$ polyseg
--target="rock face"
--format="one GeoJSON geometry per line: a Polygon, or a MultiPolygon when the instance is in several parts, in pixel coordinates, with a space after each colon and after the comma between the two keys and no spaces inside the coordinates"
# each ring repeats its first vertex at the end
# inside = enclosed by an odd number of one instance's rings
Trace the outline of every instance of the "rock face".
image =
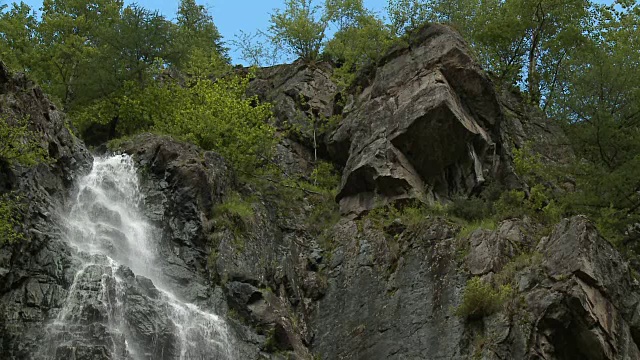
{"type": "MultiPolygon", "coordinates": [[[[121,144],[116,150],[132,155],[138,167],[145,214],[158,230],[159,271],[181,298],[224,317],[229,327],[236,359],[611,359],[640,359],[640,284],[624,259],[583,216],[565,219],[549,231],[526,219],[510,219],[497,224],[496,230],[478,229],[462,236],[460,225],[441,217],[426,214],[412,220],[393,214],[382,221],[367,211],[386,203],[416,199],[428,202],[483,190],[483,183],[492,179],[508,187],[522,186],[512,170],[512,151],[529,141],[551,161],[561,161],[572,155],[560,146],[564,135],[539,114],[522,104],[515,93],[496,93],[490,80],[473,61],[460,37],[448,27],[432,25],[413,34],[408,45],[392,49],[368,77],[360,79],[361,90],[344,95],[331,80],[331,66],[295,64],[263,69],[251,84],[251,94],[274,103],[278,125],[297,124],[297,130],[281,143],[276,160],[290,177],[309,176],[317,157],[332,162],[344,171],[337,197],[344,217],[308,192],[239,180],[221,156],[163,136],[143,134],[121,144]],[[454,310],[463,300],[467,281],[474,276],[491,286],[508,285],[512,290],[504,305],[489,313],[470,318],[457,317],[454,310]],[[333,127],[325,119],[341,115],[342,121],[333,127]],[[317,216],[322,212],[337,216],[336,222],[317,216]]],[[[44,337],[56,359],[87,359],[134,358],[140,353],[151,359],[178,357],[174,323],[161,308],[159,291],[150,280],[124,267],[113,268],[102,258],[79,273],[76,251],[65,244],[52,214],[58,203],[65,203],[71,181],[88,170],[89,154],[61,123],[61,115],[23,78],[12,78],[0,71],[1,96],[14,102],[11,112],[32,114],[56,163],[2,173],[2,189],[24,189],[35,199],[26,213],[31,242],[0,248],[0,353],[11,359],[30,359],[41,350],[44,337]],[[74,316],[70,326],[48,328],[53,337],[45,338],[42,329],[67,308],[74,316]],[[115,310],[126,313],[127,323],[120,334],[109,329],[107,320],[115,310]],[[115,291],[122,308],[104,307],[115,291]],[[139,345],[126,351],[125,341],[139,345]]],[[[115,215],[105,222],[119,222],[115,215]]]]}
{"type": "Polygon", "coordinates": [[[300,62],[296,62],[290,65],[280,65],[263,69],[257,73],[257,78],[250,82],[249,93],[256,96],[262,101],[274,104],[274,114],[276,118],[276,125],[290,134],[277,148],[277,159],[279,164],[288,175],[306,175],[312,170],[314,160],[318,157],[326,157],[327,150],[322,136],[331,118],[340,115],[342,110],[341,97],[337,86],[331,79],[333,68],[328,63],[322,63],[311,66],[300,62]]]}
{"type": "Polygon", "coordinates": [[[348,154],[338,197],[343,212],[361,212],[394,200],[412,198],[424,200],[445,199],[455,194],[468,194],[482,185],[488,176],[498,176],[502,152],[500,146],[500,126],[503,116],[497,96],[490,80],[472,59],[461,37],[447,26],[433,25],[424,28],[414,35],[408,46],[395,48],[384,58],[365,88],[345,110],[344,119],[338,129],[329,136],[328,147],[336,159],[348,154]]]}
{"type": "Polygon", "coordinates": [[[23,75],[12,75],[0,62],[0,112],[14,119],[28,116],[30,129],[39,133],[42,146],[48,149],[51,164],[43,164],[30,168],[0,164],[0,193],[15,191],[27,198],[23,221],[29,241],[0,247],[0,340],[0,353],[6,358],[32,358],[39,340],[43,337],[44,324],[64,303],[75,273],[75,265],[71,256],[71,250],[61,240],[63,229],[59,228],[58,210],[66,200],[75,179],[89,171],[91,167],[91,156],[80,140],[74,137],[65,124],[65,117],[47,98],[38,87],[23,75]]]}
{"type": "Polygon", "coordinates": [[[195,146],[174,141],[169,138],[145,134],[123,144],[121,150],[134,156],[141,169],[145,169],[142,178],[142,191],[145,195],[145,208],[147,217],[154,223],[162,237],[158,242],[162,268],[166,274],[170,283],[178,285],[186,292],[180,296],[191,302],[201,301],[210,297],[207,281],[210,276],[207,266],[208,255],[207,220],[215,204],[219,204],[234,182],[233,175],[223,159],[213,152],[204,152],[195,146]]]}
{"type": "Polygon", "coordinates": [[[424,358],[465,359],[468,350],[463,346],[466,338],[464,323],[450,313],[450,307],[456,305],[465,281],[465,276],[457,271],[455,230],[442,221],[429,222],[426,218],[424,226],[397,234],[388,233],[367,220],[359,226],[357,221],[342,222],[336,227],[334,241],[339,244],[329,257],[331,261],[328,267],[328,287],[325,295],[319,302],[312,318],[312,328],[315,332],[314,350],[325,359],[419,359],[424,358]]]}
{"type": "Polygon", "coordinates": [[[628,264],[612,246],[597,234],[595,227],[584,218],[578,217],[560,222],[552,235],[538,244],[537,249],[545,259],[542,264],[544,270],[553,280],[561,280],[552,284],[546,292],[541,289],[528,294],[527,298],[530,308],[537,310],[538,317],[533,350],[545,358],[566,358],[580,354],[581,358],[596,359],[640,359],[639,343],[640,339],[638,316],[640,301],[640,284],[637,278],[633,278],[628,264]]]}
{"type": "Polygon", "coordinates": [[[636,314],[640,305],[638,280],[633,278],[629,266],[612,246],[598,234],[594,226],[584,216],[563,220],[549,236],[544,238],[536,244],[529,241],[519,230],[525,228],[524,224],[507,221],[495,232],[473,234],[472,238],[480,238],[475,242],[494,247],[487,251],[483,245],[472,247],[466,260],[471,271],[488,276],[507,273],[518,296],[510,306],[502,312],[483,319],[482,324],[484,331],[481,336],[485,342],[489,340],[485,347],[473,350],[485,358],[550,359],[640,359],[636,314]],[[528,261],[515,257],[523,249],[537,254],[528,261]],[[504,251],[511,244],[511,251],[504,251]]]}

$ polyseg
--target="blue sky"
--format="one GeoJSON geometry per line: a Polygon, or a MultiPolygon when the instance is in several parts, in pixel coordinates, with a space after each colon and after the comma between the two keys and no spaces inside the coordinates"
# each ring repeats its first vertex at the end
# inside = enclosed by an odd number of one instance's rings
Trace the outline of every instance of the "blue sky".
{"type": "MultiPolygon", "coordinates": [[[[269,15],[276,8],[281,8],[285,0],[199,0],[198,3],[206,5],[213,16],[215,23],[219,29],[225,40],[232,40],[235,34],[238,34],[240,30],[247,32],[254,32],[257,30],[266,30],[268,26],[269,15]]],[[[124,0],[128,4],[134,2],[148,9],[157,9],[169,19],[174,19],[179,4],[179,0],[140,0],[134,1],[124,0]]],[[[365,5],[370,9],[384,15],[384,9],[388,0],[364,0],[365,5]]],[[[42,6],[42,0],[22,0],[36,10],[42,6]]],[[[231,55],[234,63],[240,62],[238,55],[231,49],[231,55]]],[[[600,0],[599,3],[610,3],[614,0],[600,0]]],[[[0,3],[9,3],[12,1],[4,1],[0,0],[0,3]]]]}

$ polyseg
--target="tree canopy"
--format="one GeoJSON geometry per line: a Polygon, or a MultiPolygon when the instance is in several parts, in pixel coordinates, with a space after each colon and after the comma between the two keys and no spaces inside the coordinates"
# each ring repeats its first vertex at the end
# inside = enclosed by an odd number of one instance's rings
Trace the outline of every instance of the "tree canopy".
{"type": "Polygon", "coordinates": [[[67,110],[72,111],[88,103],[107,96],[122,89],[127,81],[135,81],[140,85],[151,79],[145,78],[148,68],[160,61],[164,67],[182,71],[192,61],[192,57],[204,54],[215,54],[228,63],[228,58],[219,33],[207,9],[193,0],[181,0],[175,24],[156,11],[148,10],[134,3],[125,7],[123,0],[44,0],[39,20],[32,9],[24,3],[14,3],[0,14],[0,57],[10,68],[28,73],[30,77],[37,79],[47,92],[67,110]]]}
{"type": "MultiPolygon", "coordinates": [[[[233,44],[239,47],[245,60],[254,64],[272,64],[281,49],[309,64],[327,60],[335,63],[335,81],[347,90],[362,70],[375,64],[393,44],[404,41],[410,32],[429,22],[446,23],[458,30],[467,41],[478,61],[490,74],[496,86],[519,90],[532,106],[536,106],[564,127],[577,160],[562,169],[565,179],[576,187],[561,199],[550,199],[542,184],[536,188],[535,208],[546,208],[554,201],[566,214],[587,213],[615,238],[624,238],[627,228],[640,220],[640,42],[640,7],[636,0],[616,0],[610,6],[587,0],[387,0],[385,15],[368,10],[362,0],[285,0],[283,8],[272,11],[269,28],[256,34],[241,33],[233,44]],[[262,37],[274,46],[256,43],[262,37]]],[[[266,164],[276,140],[275,130],[269,123],[270,107],[245,94],[249,78],[232,70],[226,47],[208,9],[194,0],[181,0],[174,22],[155,11],[134,4],[125,6],[123,0],[45,0],[39,17],[24,2],[0,6],[0,59],[16,70],[22,71],[38,81],[57,103],[69,113],[80,132],[107,129],[109,139],[145,131],[165,132],[223,154],[239,168],[249,171],[266,164]]],[[[511,198],[525,202],[523,193],[511,198]]]]}

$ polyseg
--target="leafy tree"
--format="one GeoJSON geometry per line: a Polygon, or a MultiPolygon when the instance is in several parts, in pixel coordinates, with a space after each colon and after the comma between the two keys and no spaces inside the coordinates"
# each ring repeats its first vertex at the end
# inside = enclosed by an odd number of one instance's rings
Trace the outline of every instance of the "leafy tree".
{"type": "Polygon", "coordinates": [[[323,53],[341,66],[336,71],[337,78],[344,86],[348,86],[353,80],[357,72],[364,67],[376,62],[392,41],[392,34],[379,18],[365,8],[361,0],[327,0],[325,8],[325,18],[330,24],[334,24],[338,30],[332,39],[327,42],[323,53]]]}
{"type": "Polygon", "coordinates": [[[271,15],[269,31],[273,42],[277,44],[281,43],[297,56],[305,61],[312,61],[318,58],[324,40],[327,23],[320,15],[320,7],[312,4],[313,0],[285,0],[285,10],[276,9],[271,15]]]}
{"type": "Polygon", "coordinates": [[[327,21],[331,22],[337,26],[338,32],[348,28],[357,27],[359,23],[359,19],[363,16],[369,15],[369,11],[364,6],[362,0],[325,0],[325,12],[324,16],[327,21]]]}
{"type": "Polygon", "coordinates": [[[238,34],[235,35],[235,39],[230,42],[240,51],[240,58],[246,62],[253,66],[272,66],[278,64],[282,58],[281,53],[281,47],[277,44],[265,45],[269,36],[261,31],[254,33],[247,33],[241,30],[238,34]]]}
{"type": "Polygon", "coordinates": [[[431,11],[428,3],[420,0],[388,0],[387,10],[392,32],[394,34],[398,37],[415,28],[429,20],[431,11]]]}
{"type": "Polygon", "coordinates": [[[121,0],[97,0],[89,2],[81,0],[44,0],[42,18],[37,30],[40,43],[37,58],[38,64],[38,70],[35,75],[47,92],[58,98],[66,109],[70,108],[75,97],[86,94],[82,86],[86,84],[93,73],[87,65],[98,52],[97,46],[100,42],[100,35],[107,29],[112,28],[119,17],[119,11],[122,5],[121,0]]]}
{"type": "Polygon", "coordinates": [[[148,80],[145,75],[158,59],[171,60],[171,52],[172,32],[175,31],[175,26],[156,11],[151,11],[136,5],[131,5],[123,9],[120,19],[116,25],[114,33],[109,34],[110,48],[108,53],[114,54],[114,65],[118,74],[119,81],[135,81],[142,85],[148,80]]]}
{"type": "Polygon", "coordinates": [[[592,5],[588,0],[502,0],[475,1],[471,0],[430,0],[428,6],[432,10],[431,20],[451,23],[463,34],[472,45],[487,69],[493,72],[507,84],[525,83],[528,95],[534,104],[551,102],[555,94],[558,77],[568,56],[582,45],[592,5]]]}
{"type": "Polygon", "coordinates": [[[37,21],[30,7],[23,2],[18,3],[13,3],[9,11],[2,13],[6,5],[0,6],[0,57],[10,68],[28,72],[33,67],[34,54],[36,50],[37,42],[35,31],[37,26],[37,21]]]}
{"type": "Polygon", "coordinates": [[[107,97],[123,88],[126,82],[135,81],[142,86],[153,79],[145,77],[149,74],[148,70],[156,61],[161,61],[165,68],[184,70],[186,66],[203,57],[209,58],[220,57],[228,62],[219,33],[206,9],[192,0],[183,0],[178,11],[177,23],[172,23],[156,11],[151,11],[135,4],[124,7],[122,0],[46,0],[43,5],[41,21],[36,20],[27,4],[15,5],[11,10],[0,14],[0,54],[10,65],[30,72],[31,77],[37,79],[48,93],[60,102],[66,110],[73,111],[96,100],[107,97]]]}
{"type": "MultiPolygon", "coordinates": [[[[215,53],[228,62],[227,50],[222,43],[222,38],[218,30],[213,21],[212,17],[204,6],[196,4],[195,0],[181,0],[177,15],[178,33],[176,37],[176,43],[177,51],[182,54],[187,54],[187,57],[194,53],[196,49],[201,53],[215,53]]],[[[178,66],[185,60],[179,59],[178,66]]]]}
{"type": "Polygon", "coordinates": [[[576,192],[570,195],[570,204],[575,212],[591,214],[604,228],[611,238],[620,237],[628,225],[640,219],[640,61],[638,55],[640,51],[640,6],[632,2],[622,1],[610,6],[600,6],[596,7],[597,25],[589,34],[589,42],[566,61],[567,70],[560,75],[557,101],[549,108],[554,117],[564,120],[571,143],[579,159],[571,171],[576,183],[576,192]]]}

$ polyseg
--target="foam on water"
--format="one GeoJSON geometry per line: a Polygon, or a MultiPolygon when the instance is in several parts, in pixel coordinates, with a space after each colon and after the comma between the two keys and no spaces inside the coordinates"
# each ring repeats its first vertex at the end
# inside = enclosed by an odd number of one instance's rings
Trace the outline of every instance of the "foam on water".
{"type": "Polygon", "coordinates": [[[55,358],[54,353],[61,342],[73,343],[74,331],[81,327],[75,325],[81,320],[86,322],[86,311],[82,308],[86,297],[99,292],[99,304],[108,316],[105,327],[113,344],[108,347],[112,359],[148,359],[148,354],[139,354],[133,339],[127,338],[126,323],[123,313],[123,279],[118,275],[122,265],[128,267],[137,275],[141,275],[151,280],[159,291],[163,310],[173,323],[179,349],[177,357],[162,357],[168,359],[233,359],[231,341],[226,325],[223,319],[194,305],[178,299],[163,281],[157,260],[157,241],[159,233],[144,216],[140,208],[143,198],[134,161],[128,155],[116,155],[109,157],[95,158],[91,173],[79,180],[77,196],[67,217],[68,241],[79,250],[80,266],[76,274],[65,304],[51,325],[48,333],[52,335],[44,358],[55,358]]]}

